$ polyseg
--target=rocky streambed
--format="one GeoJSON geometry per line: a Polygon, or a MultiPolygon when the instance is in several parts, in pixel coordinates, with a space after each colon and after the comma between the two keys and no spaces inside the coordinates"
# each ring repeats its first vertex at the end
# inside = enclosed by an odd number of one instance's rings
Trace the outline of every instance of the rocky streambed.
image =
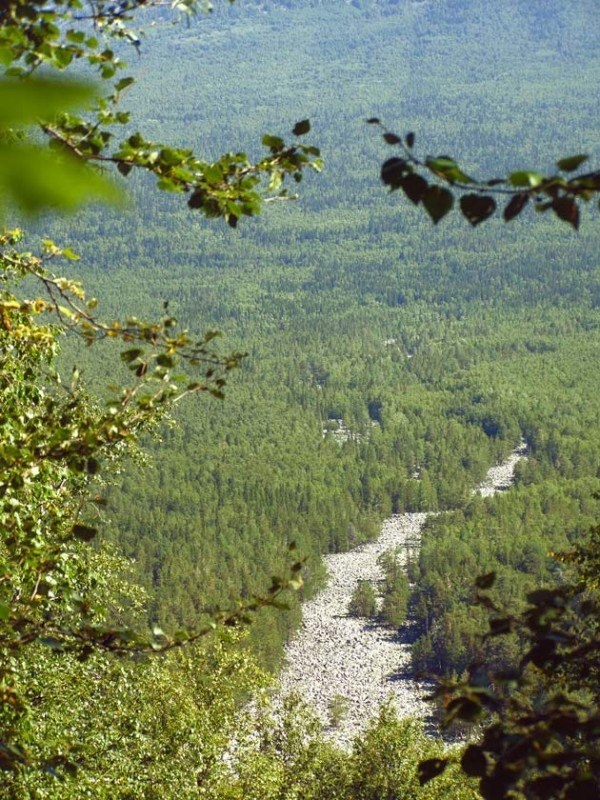
{"type": "MultiPolygon", "coordinates": [[[[395,704],[401,716],[427,718],[428,708],[422,699],[427,689],[427,685],[416,682],[410,674],[411,621],[398,632],[348,615],[347,611],[351,596],[359,580],[367,580],[375,584],[384,577],[378,562],[379,555],[391,549],[397,549],[402,563],[419,549],[421,530],[428,514],[410,513],[391,517],[385,521],[378,539],[345,553],[324,556],[329,578],[327,587],[303,606],[303,626],[286,648],[286,667],[279,678],[281,694],[297,693],[311,706],[324,723],[331,738],[346,747],[368,722],[377,715],[380,705],[389,699],[395,704]]],[[[505,462],[490,469],[485,480],[475,491],[486,497],[511,485],[516,463],[526,454],[523,443],[505,462]]]]}

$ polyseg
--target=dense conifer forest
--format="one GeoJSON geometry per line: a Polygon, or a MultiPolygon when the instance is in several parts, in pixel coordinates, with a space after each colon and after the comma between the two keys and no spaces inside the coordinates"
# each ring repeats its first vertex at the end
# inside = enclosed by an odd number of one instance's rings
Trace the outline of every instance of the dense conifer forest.
{"type": "MultiPolygon", "coordinates": [[[[551,219],[518,219],[509,227],[498,220],[472,232],[463,220],[447,219],[434,230],[424,214],[378,188],[378,168],[387,148],[364,119],[374,112],[394,126],[417,131],[428,152],[451,147],[472,172],[501,171],[505,163],[550,166],[562,153],[598,147],[594,121],[585,108],[598,66],[580,36],[594,38],[591,7],[551,14],[534,5],[517,17],[509,7],[483,11],[479,4],[344,4],[268,4],[222,7],[186,28],[158,24],[146,31],[140,60],[141,80],[126,99],[152,130],[214,153],[258,141],[263,131],[284,132],[296,118],[308,117],[326,163],[323,174],[304,179],[298,202],[282,203],[234,231],[205,223],[174,198],[138,185],[129,212],[91,211],[77,220],[76,246],[84,264],[86,284],[114,310],[151,314],[165,302],[187,328],[220,328],[228,345],[249,354],[231,382],[226,401],[183,405],[157,447],[150,443],[151,468],[140,471],[137,465],[111,490],[108,517],[115,542],[136,560],[139,577],[152,592],[151,615],[165,625],[189,624],[200,607],[263,585],[294,539],[319,577],[317,553],[348,547],[374,535],[381,520],[392,512],[463,508],[488,466],[506,455],[523,435],[533,457],[519,477],[519,498],[493,503],[499,539],[510,539],[513,595],[529,573],[522,547],[555,547],[548,537],[557,526],[532,515],[526,538],[515,536],[514,521],[540,492],[556,494],[569,517],[555,544],[564,545],[593,518],[599,450],[593,436],[597,418],[598,232],[590,222],[575,237],[551,219]],[[336,437],[340,423],[351,433],[336,437]]],[[[466,546],[476,571],[491,566],[480,552],[486,513],[480,512],[466,546]]],[[[272,664],[279,642],[267,643],[281,619],[255,634],[272,664]]],[[[461,583],[474,573],[457,563],[461,583]]],[[[465,649],[457,662],[443,663],[452,670],[469,657],[465,649]]],[[[421,565],[433,581],[433,565],[421,565]]]]}
{"type": "MultiPolygon", "coordinates": [[[[34,699],[28,724],[37,730],[29,748],[47,767],[42,777],[14,770],[2,797],[74,797],[357,798],[389,796],[473,798],[481,795],[454,767],[424,787],[417,780],[416,763],[441,758],[442,747],[386,708],[350,756],[324,741],[308,711],[296,708],[282,718],[239,716],[242,701],[261,692],[280,663],[283,644],[300,622],[299,603],[326,580],[318,555],[345,550],[376,536],[383,518],[407,511],[438,511],[425,525],[420,555],[409,567],[410,595],[402,582],[402,617],[411,613],[420,632],[412,653],[415,672],[460,677],[476,658],[499,670],[513,669],[523,653],[523,636],[483,640],[489,609],[473,607],[475,576],[496,573],[489,600],[522,610],[527,592],[563,581],[566,567],[551,557],[582,543],[600,511],[600,229],[596,204],[583,204],[579,231],[530,207],[509,224],[496,216],[475,229],[456,213],[434,225],[421,208],[381,185],[380,164],[396,151],[366,119],[375,116],[394,131],[415,131],[415,149],[431,155],[450,151],[469,173],[488,179],[516,168],[550,172],[559,158],[585,152],[594,166],[600,159],[596,90],[600,79],[599,12],[595,3],[362,0],[322,2],[240,1],[177,24],[164,7],[139,20],[140,42],[116,44],[137,80],[119,99],[136,120],[125,128],[199,151],[208,158],[243,150],[257,158],[262,135],[287,135],[298,120],[311,119],[305,138],[321,150],[324,171],[284,182],[296,199],[267,203],[260,216],[231,225],[201,216],[175,193],[156,192],[154,175],[130,175],[127,207],[93,206],[68,217],[50,214],[26,223],[33,245],[44,236],[75,250],[82,260],[61,264],[61,272],[82,281],[108,317],[156,318],[167,312],[192,331],[220,330],[220,350],[244,352],[239,368],[228,373],[224,396],[185,397],[98,485],[103,546],[93,551],[106,572],[119,574],[118,601],[105,603],[114,618],[153,626],[169,635],[195,626],[214,609],[249,600],[286,569],[292,541],[305,564],[303,589],[289,599],[289,611],[267,608],[244,631],[220,632],[209,643],[154,659],[113,660],[95,652],[85,662],[67,648],[60,673],[45,648],[19,674],[34,699]],[[472,488],[523,440],[528,451],[510,492],[484,500],[472,488]],[[237,738],[234,777],[221,753],[237,738]],[[43,741],[59,747],[52,764],[43,741]]],[[[58,365],[65,382],[75,366],[83,384],[100,397],[128,371],[111,342],[90,348],[69,336],[61,338],[58,365]]]]}

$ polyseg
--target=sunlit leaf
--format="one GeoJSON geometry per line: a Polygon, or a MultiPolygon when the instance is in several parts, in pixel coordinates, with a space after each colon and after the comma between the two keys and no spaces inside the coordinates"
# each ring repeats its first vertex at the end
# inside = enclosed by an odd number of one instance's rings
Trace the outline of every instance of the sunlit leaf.
{"type": "Polygon", "coordinates": [[[510,184],[515,187],[534,187],[538,186],[543,182],[544,178],[543,174],[527,171],[517,171],[510,174],[508,179],[510,184]]]}
{"type": "Polygon", "coordinates": [[[26,81],[0,80],[0,128],[16,127],[30,124],[40,120],[50,121],[59,113],[70,107],[78,107],[90,101],[94,95],[94,89],[90,84],[78,81],[45,77],[31,77],[26,81]]]}
{"type": "Polygon", "coordinates": [[[283,139],[277,136],[266,134],[262,138],[262,144],[270,149],[275,152],[278,152],[282,150],[285,144],[283,139]]]}
{"type": "Polygon", "coordinates": [[[455,160],[447,156],[440,156],[436,158],[426,158],[426,166],[436,175],[443,178],[450,183],[455,183],[468,184],[473,183],[473,179],[463,172],[455,160]]]}
{"type": "Polygon", "coordinates": [[[48,207],[53,207],[63,210],[73,210],[83,203],[94,200],[117,201],[121,196],[117,187],[97,171],[78,158],[65,154],[61,154],[29,144],[0,145],[0,194],[12,198],[21,209],[27,213],[36,213],[48,207]]]}
{"type": "MultiPolygon", "coordinates": [[[[61,255],[71,261],[76,261],[80,260],[80,256],[74,251],[70,247],[66,247],[61,249],[61,255]]],[[[89,308],[89,303],[88,306],[89,308]]]]}

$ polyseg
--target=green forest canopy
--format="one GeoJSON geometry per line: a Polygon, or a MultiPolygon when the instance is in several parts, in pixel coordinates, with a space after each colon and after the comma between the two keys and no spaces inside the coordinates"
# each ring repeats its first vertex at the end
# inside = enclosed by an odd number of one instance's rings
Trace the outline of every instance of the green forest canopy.
{"type": "MultiPolygon", "coordinates": [[[[73,226],[78,251],[93,253],[100,271],[90,276],[111,308],[142,306],[144,316],[167,297],[178,296],[178,316],[192,322],[201,311],[209,322],[228,329],[250,355],[236,388],[237,400],[196,420],[197,412],[179,412],[180,428],[163,435],[176,457],[162,454],[154,472],[141,478],[136,468],[111,499],[120,544],[136,555],[140,571],[152,594],[150,617],[173,626],[197,617],[198,610],[238,589],[249,596],[283,555],[292,525],[306,552],[345,547],[375,532],[378,519],[394,510],[465,507],[468,517],[470,488],[490,464],[524,435],[535,458],[521,477],[524,511],[509,502],[497,536],[503,561],[512,519],[540,526],[539,547],[524,555],[516,548],[505,564],[525,581],[552,568],[542,554],[554,535],[561,545],[579,536],[593,516],[598,449],[593,440],[596,312],[595,231],[581,233],[579,270],[570,246],[550,234],[546,246],[520,228],[515,235],[493,234],[496,250],[454,228],[431,240],[444,256],[433,265],[417,244],[425,229],[418,216],[403,224],[391,207],[374,214],[374,202],[351,210],[344,203],[370,172],[365,162],[353,173],[326,181],[339,197],[328,209],[325,194],[306,185],[305,212],[273,210],[268,230],[261,224],[232,238],[200,228],[182,211],[146,192],[133,220],[93,210],[73,226]],[[341,443],[320,429],[336,431],[338,418],[360,435],[341,443]],[[330,255],[316,264],[309,253],[323,239],[330,255]],[[198,284],[198,251],[211,280],[198,284]],[[571,367],[583,360],[590,365],[583,382],[571,367]],[[548,503],[562,509],[548,532],[548,503]],[[536,494],[547,492],[542,515],[538,518],[536,494]],[[156,271],[157,284],[148,292],[148,269],[156,271]],[[167,484],[178,486],[178,494],[166,499],[167,484]],[[114,263],[121,259],[129,265],[121,273],[114,263]],[[472,249],[483,263],[469,263],[472,249]],[[418,239],[405,241],[411,227],[418,239]]],[[[127,393],[119,400],[125,419],[115,438],[108,419],[73,388],[64,404],[36,384],[37,365],[53,347],[44,327],[21,339],[22,360],[5,375],[15,405],[39,406],[41,413],[7,432],[16,441],[40,434],[51,413],[64,431],[96,426],[83,454],[76,434],[52,445],[58,463],[44,457],[44,469],[59,470],[34,484],[43,493],[73,474],[73,503],[53,500],[60,537],[43,569],[61,588],[39,582],[39,561],[31,561],[35,516],[22,518],[24,587],[19,596],[31,608],[39,595],[45,599],[31,630],[49,629],[43,607],[78,611],[90,623],[76,648],[86,648],[111,633],[77,592],[83,580],[97,582],[98,564],[86,564],[85,549],[75,541],[91,537],[95,525],[72,520],[99,465],[93,447],[114,447],[126,429],[155,416],[139,388],[152,373],[159,407],[168,397],[160,393],[175,354],[210,341],[173,340],[169,314],[157,327],[125,320],[114,336],[173,347],[175,353],[127,347],[135,395],[145,400],[135,417],[127,393]]],[[[28,331],[31,314],[51,310],[55,302],[81,302],[79,286],[57,283],[53,299],[37,306],[6,298],[5,336],[28,331]]],[[[358,9],[336,8],[364,36],[365,12],[374,15],[373,37],[388,29],[393,3],[358,9]]],[[[170,151],[153,160],[145,139],[130,145],[145,168],[189,168],[188,147],[175,165],[170,151]]],[[[204,178],[199,194],[205,211],[236,219],[227,192],[207,197],[204,178]]],[[[62,651],[61,635],[76,633],[54,614],[45,644],[62,651]]],[[[298,26],[272,3],[269,35],[298,26]]],[[[12,249],[3,263],[14,272],[40,272],[43,264],[18,261],[12,249]]],[[[71,762],[52,754],[52,735],[45,752],[36,753],[51,773],[71,762]]],[[[92,337],[109,335],[105,328],[91,324],[82,305],[71,311],[92,337]]],[[[94,149],[90,128],[68,118],[64,123],[94,149]]],[[[279,167],[283,144],[270,139],[267,169],[279,167]]],[[[41,673],[43,655],[36,656],[15,671],[24,681],[32,668],[41,673]]],[[[245,30],[259,44],[267,31],[252,16],[245,30]]],[[[9,701],[9,723],[18,734],[22,708],[9,701]]],[[[32,495],[29,480],[20,486],[32,508],[51,501],[32,495]]],[[[220,22],[229,34],[241,18],[233,8],[220,22]]],[[[153,41],[158,65],[171,39],[161,36],[153,41]]],[[[478,528],[464,546],[465,559],[481,563],[473,551],[478,528]]],[[[420,41],[419,59],[436,50],[438,42],[420,41]]],[[[301,17],[307,39],[311,32],[307,9],[290,9],[301,17]]],[[[223,92],[223,82],[216,76],[200,88],[223,92]]],[[[555,131],[531,131],[537,148],[555,131]]],[[[67,232],[61,221],[47,225],[58,240],[67,232]]],[[[87,367],[88,377],[102,382],[100,363],[87,367]]],[[[192,26],[180,39],[191,47],[198,32],[192,26]]],[[[7,751],[9,764],[27,757],[18,749],[7,751]]],[[[178,110],[159,124],[181,126],[178,110]]],[[[288,166],[293,174],[297,157],[319,155],[299,149],[288,166]]],[[[46,244],[46,259],[60,257],[61,249],[46,244]]],[[[220,47],[229,68],[233,62],[224,37],[220,47]]],[[[8,647],[30,643],[20,630],[8,647]]],[[[448,669],[465,661],[460,645],[448,669]]],[[[5,454],[20,471],[24,464],[6,448],[5,454]]],[[[238,362],[213,356],[224,370],[238,362]]],[[[311,22],[321,25],[326,11],[320,7],[311,22]]],[[[116,157],[122,166],[135,156],[129,151],[116,157]]],[[[222,169],[246,170],[237,160],[222,169]]],[[[424,544],[422,570],[430,574],[424,544]]],[[[21,415],[6,413],[9,426],[21,415]]],[[[277,641],[266,646],[273,660],[277,641]]],[[[437,625],[443,626],[442,611],[436,608],[437,625]]],[[[567,36],[561,58],[570,56],[567,36]]],[[[67,359],[80,359],[67,345],[67,359]]],[[[199,189],[184,184],[190,198],[199,189]]],[[[62,703],[77,701],[77,690],[62,703]]]]}

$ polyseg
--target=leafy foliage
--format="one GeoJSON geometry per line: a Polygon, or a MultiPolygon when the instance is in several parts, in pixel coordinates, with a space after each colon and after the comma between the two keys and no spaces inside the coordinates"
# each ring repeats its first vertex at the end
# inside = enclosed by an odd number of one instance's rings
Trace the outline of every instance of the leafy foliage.
{"type": "MultiPolygon", "coordinates": [[[[222,217],[234,228],[240,217],[257,214],[267,194],[269,200],[287,198],[287,190],[279,188],[288,174],[298,183],[306,168],[321,169],[319,149],[296,142],[288,146],[279,136],[264,135],[262,141],[269,154],[253,164],[243,152],[229,153],[212,163],[198,157],[191,151],[150,141],[138,131],[115,144],[115,129],[130,124],[130,114],[119,107],[125,94],[135,81],[132,76],[118,77],[126,64],[109,44],[111,39],[125,40],[140,49],[140,38],[128,26],[134,13],[160,7],[163,3],[137,0],[118,3],[101,0],[92,4],[83,14],[79,0],[10,0],[0,13],[0,50],[5,71],[0,87],[0,102],[4,107],[20,109],[16,120],[0,115],[0,131],[35,119],[52,144],[54,157],[26,139],[0,154],[0,182],[20,207],[33,212],[49,204],[74,207],[86,196],[115,194],[110,185],[88,169],[90,164],[114,165],[124,177],[135,169],[154,174],[159,189],[186,195],[188,207],[199,210],[209,217],[222,217]],[[102,80],[113,84],[109,94],[91,98],[83,85],[35,78],[31,74],[46,67],[61,72],[84,60],[102,80]],[[73,112],[69,107],[87,100],[90,108],[86,116],[73,112]],[[19,104],[10,102],[18,90],[19,104]],[[16,82],[27,79],[24,91],[16,82]],[[266,177],[268,186],[260,186],[266,177]],[[44,103],[37,103],[43,93],[44,103]]],[[[294,136],[302,136],[311,129],[307,119],[294,126],[294,136]]],[[[194,1],[174,5],[181,10],[196,12],[201,4],[194,1]]]]}
{"type": "MultiPolygon", "coordinates": [[[[509,671],[490,671],[482,662],[472,665],[465,683],[443,682],[435,694],[444,698],[444,724],[449,726],[455,720],[484,723],[482,733],[467,747],[460,760],[462,772],[479,780],[479,790],[484,800],[502,800],[514,797],[516,793],[541,800],[552,798],[595,798],[600,788],[600,714],[598,690],[600,674],[600,647],[598,633],[598,563],[600,528],[592,529],[589,540],[560,559],[577,565],[577,571],[568,582],[530,592],[527,597],[528,604],[521,615],[507,614],[484,593],[480,593],[478,602],[491,611],[488,638],[503,637],[515,630],[527,641],[525,653],[517,668],[509,671]]],[[[439,770],[423,765],[422,781],[426,782],[445,767],[447,760],[440,760],[439,770]]],[[[480,588],[488,588],[493,579],[479,580],[480,588]]]]}
{"type": "MultiPolygon", "coordinates": [[[[69,144],[94,147],[76,162],[127,170],[139,204],[131,215],[93,210],[74,220],[47,223],[56,241],[72,241],[98,268],[86,278],[117,320],[125,307],[144,320],[165,297],[178,298],[177,315],[188,325],[226,326],[238,348],[253,354],[237,372],[238,389],[226,407],[178,408],[178,426],[164,431],[152,470],[142,473],[135,462],[111,490],[110,526],[151,592],[149,618],[171,623],[140,646],[177,644],[180,625],[242,588],[245,607],[255,604],[256,585],[298,530],[304,551],[339,550],[372,535],[381,516],[405,509],[434,509],[468,505],[473,484],[524,435],[534,456],[521,474],[525,512],[474,514],[491,520],[499,551],[483,549],[487,569],[524,560],[529,581],[545,571],[544,542],[560,538],[539,523],[538,500],[554,529],[561,516],[573,540],[594,508],[590,500],[597,468],[597,289],[595,232],[582,229],[576,249],[559,239],[545,220],[544,236],[488,229],[483,247],[471,233],[402,223],[367,192],[370,154],[347,146],[352,126],[373,100],[372,66],[375,61],[386,114],[395,114],[402,96],[417,128],[435,140],[471,141],[476,155],[513,149],[518,130],[529,161],[564,133],[543,120],[568,115],[574,131],[582,131],[581,80],[564,92],[574,60],[572,42],[595,64],[585,16],[546,13],[535,1],[520,15],[486,7],[494,34],[509,39],[524,18],[545,34],[561,28],[560,76],[536,56],[533,77],[525,60],[510,59],[528,88],[546,99],[547,110],[509,90],[510,112],[499,126],[487,107],[446,79],[451,61],[439,45],[458,29],[471,41],[454,64],[467,72],[480,51],[497,50],[467,27],[480,4],[302,3],[265,1],[250,8],[242,64],[235,8],[223,15],[215,36],[189,28],[174,35],[158,3],[146,38],[120,22],[147,3],[90,4],[114,15],[109,32],[100,20],[78,21],[71,42],[61,40],[71,23],[64,17],[51,44],[37,53],[36,34],[19,50],[11,17],[7,64],[38,73],[18,86],[40,81],[39,61],[67,61],[69,45],[85,45],[119,101],[103,98],[77,122],[74,104],[57,120],[54,105],[43,124],[62,160],[53,163],[55,190],[69,144]],[[258,87],[271,115],[313,93],[320,134],[331,156],[330,180],[306,191],[304,206],[230,233],[225,252],[223,231],[204,229],[185,204],[196,190],[184,182],[158,198],[135,173],[155,175],[165,190],[187,167],[216,200],[195,197],[204,214],[235,215],[227,204],[238,189],[243,202],[279,194],[280,140],[270,135],[264,142],[275,171],[253,187],[224,185],[247,169],[235,153],[220,166],[225,178],[194,162],[196,147],[161,144],[198,129],[208,150],[229,146],[222,138],[259,138],[266,127],[261,103],[246,104],[258,87]],[[137,99],[120,65],[120,39],[148,52],[150,89],[137,99]],[[122,110],[125,102],[162,132],[135,138],[122,110]],[[524,526],[535,533],[529,549],[509,545],[510,535],[524,526]],[[318,45],[326,28],[336,63],[327,64],[318,45]],[[167,59],[176,69],[165,93],[161,83],[167,59]],[[352,436],[335,439],[340,417],[352,436]]],[[[309,722],[271,739],[233,775],[215,755],[231,729],[227,718],[203,728],[191,710],[196,689],[203,705],[228,703],[237,668],[219,661],[199,663],[199,675],[151,662],[144,679],[127,657],[116,665],[95,652],[79,663],[81,641],[53,636],[22,644],[9,657],[3,721],[9,764],[24,758],[47,767],[47,784],[29,770],[13,769],[18,792],[71,796],[100,796],[147,796],[200,789],[208,796],[343,797],[355,763],[329,746],[309,746],[309,722]],[[77,740],[89,742],[78,780],[58,785],[51,775],[68,776],[77,740]],[[140,694],[113,692],[124,673],[140,694]],[[35,741],[50,708],[45,744],[35,741]],[[96,713],[86,717],[91,688],[96,713]],[[160,715],[162,698],[175,716],[160,715]],[[181,776],[173,787],[170,766],[181,776]],[[77,716],[72,732],[63,723],[77,716]]],[[[79,501],[101,493],[94,482],[118,468],[108,452],[87,457],[91,470],[68,472],[73,489],[77,475],[85,484],[70,518],[63,485],[64,531],[72,566],[97,630],[123,634],[134,614],[114,598],[132,591],[112,577],[125,569],[85,542],[98,526],[97,509],[79,501]]],[[[177,358],[137,337],[153,325],[120,321],[115,335],[76,297],[61,297],[61,279],[46,272],[42,313],[97,338],[123,342],[122,374],[159,389],[158,367],[174,378],[177,358]],[[129,325],[135,340],[122,341],[129,325]]],[[[416,788],[417,759],[439,768],[443,753],[429,751],[419,736],[401,781],[388,781],[378,753],[395,766],[406,739],[389,715],[362,757],[353,792],[401,795],[407,772],[412,794],[437,795],[435,784],[416,788]]],[[[86,350],[86,378],[105,385],[105,346],[86,350]]],[[[438,216],[455,188],[438,175],[426,202],[438,216]]],[[[255,637],[273,659],[282,634],[271,617],[255,637]]],[[[43,356],[44,392],[67,400],[69,380],[55,381],[43,356]]],[[[405,194],[416,199],[434,182],[427,170],[404,181],[405,194]]],[[[57,618],[70,589],[66,581],[43,602],[57,618]]],[[[6,318],[15,331],[16,309],[27,303],[11,286],[6,318]]],[[[63,341],[63,364],[83,363],[73,337],[63,341]]],[[[501,104],[496,65],[486,62],[487,88],[501,104]]],[[[470,796],[471,790],[460,777],[451,783],[452,796],[470,796]]],[[[41,3],[3,4],[3,23],[17,7],[40,8],[41,3]]],[[[18,365],[12,365],[5,383],[17,397],[18,365]]],[[[49,14],[75,9],[67,1],[45,4],[49,14]]],[[[464,209],[475,223],[482,206],[469,199],[464,209]]],[[[527,186],[518,188],[511,213],[531,194],[527,186]]],[[[470,561],[469,546],[458,550],[453,566],[470,561]]],[[[76,602],[63,616],[68,623],[81,618],[76,602]]],[[[103,402],[88,400],[91,415],[105,413],[103,402]]],[[[3,594],[0,615],[11,614],[11,598],[3,594]]],[[[117,638],[112,644],[129,650],[136,642],[117,638]]],[[[28,401],[18,408],[35,416],[37,405],[28,401]]],[[[498,576],[512,597],[518,587],[498,576]]],[[[158,338],[175,335],[158,324],[158,338]]],[[[304,119],[292,135],[306,135],[304,119]]]]}
{"type": "Polygon", "coordinates": [[[377,609],[377,600],[374,588],[368,580],[359,580],[352,594],[348,609],[348,613],[352,616],[368,618],[375,616],[377,609]]]}
{"type": "Polygon", "coordinates": [[[578,154],[560,159],[556,164],[557,174],[546,176],[538,172],[522,170],[511,172],[507,177],[483,180],[470,177],[451,156],[420,157],[415,154],[415,134],[411,132],[402,137],[385,129],[379,118],[373,117],[366,122],[384,128],[383,138],[386,144],[400,147],[402,155],[389,158],[381,165],[381,181],[393,191],[401,190],[414,205],[421,204],[435,225],[452,210],[458,192],[460,211],[470,224],[475,227],[490,218],[497,209],[497,197],[507,200],[501,215],[506,223],[518,216],[530,201],[537,212],[552,210],[556,217],[571,225],[576,231],[579,227],[581,202],[588,202],[600,193],[600,171],[585,172],[573,175],[589,158],[586,154],[578,154]]]}
{"type": "MultiPolygon", "coordinates": [[[[0,516],[2,527],[0,583],[0,647],[2,655],[1,767],[21,775],[22,767],[36,765],[51,773],[74,766],[63,754],[39,752],[36,726],[32,724],[32,665],[44,661],[38,646],[85,661],[101,650],[122,654],[168,650],[201,639],[217,625],[235,626],[261,607],[282,607],[278,597],[286,588],[300,588],[302,562],[296,560],[289,579],[274,578],[266,596],[252,595],[228,612],[212,612],[205,623],[169,637],[156,627],[151,638],[119,623],[104,601],[101,564],[88,549],[98,530],[94,521],[104,500],[98,492],[98,474],[113,467],[144,430],[151,428],[182,398],[202,391],[221,399],[227,373],[240,365],[241,352],[222,356],[213,348],[214,330],[194,341],[168,313],[156,324],[133,317],[105,322],[95,315],[96,300],[88,300],[80,283],[50,273],[46,262],[60,257],[77,261],[76,253],[45,239],[41,256],[16,251],[22,234],[17,230],[2,234],[0,320],[1,457],[0,516]],[[77,369],[66,386],[53,366],[59,332],[76,333],[87,346],[106,338],[126,345],[119,357],[130,377],[99,402],[92,399],[80,385],[77,369]],[[16,295],[16,286],[23,282],[41,287],[44,295],[27,300],[16,295]],[[199,373],[196,379],[174,373],[180,367],[199,373]]],[[[5,74],[0,87],[0,100],[4,110],[0,118],[0,185],[26,211],[37,211],[52,204],[67,209],[90,197],[114,197],[114,189],[88,164],[114,162],[124,175],[135,165],[159,175],[161,188],[191,192],[189,204],[212,216],[223,216],[233,227],[239,215],[258,211],[260,173],[270,174],[272,189],[292,170],[297,180],[316,151],[302,146],[287,148],[277,137],[265,137],[271,156],[251,166],[243,154],[222,157],[220,165],[206,165],[188,151],[156,150],[137,133],[112,154],[107,151],[112,138],[107,126],[128,124],[129,114],[115,110],[123,91],[133,82],[129,77],[117,80],[110,98],[96,98],[92,123],[66,110],[93,98],[87,85],[32,75],[49,67],[61,71],[79,59],[98,69],[102,80],[112,79],[123,62],[87,30],[91,23],[108,36],[135,41],[124,23],[141,3],[94,3],[86,17],[79,2],[15,2],[0,10],[0,47],[5,74]],[[53,154],[43,151],[22,127],[36,121],[55,144],[53,154]]],[[[309,131],[310,125],[305,119],[294,128],[298,136],[309,131]]],[[[127,591],[108,578],[114,592],[127,591]]]]}
{"type": "Polygon", "coordinates": [[[418,779],[418,758],[424,756],[441,757],[442,746],[426,736],[418,722],[399,719],[391,707],[385,705],[378,716],[346,750],[339,749],[324,738],[321,724],[298,697],[291,696],[285,699],[282,710],[271,714],[268,707],[261,709],[257,726],[255,718],[253,731],[237,742],[231,781],[223,785],[217,797],[223,800],[248,797],[264,800],[280,797],[299,800],[347,800],[352,797],[361,800],[374,800],[381,797],[410,797],[432,800],[445,797],[449,791],[459,800],[475,800],[474,781],[465,780],[456,767],[451,767],[437,784],[420,787],[418,779]]]}
{"type": "Polygon", "coordinates": [[[411,593],[409,582],[404,568],[401,562],[400,555],[397,551],[392,550],[386,552],[379,558],[384,574],[382,585],[382,601],[379,618],[384,624],[398,628],[403,625],[406,621],[411,593]]]}
{"type": "MultiPolygon", "coordinates": [[[[31,693],[23,676],[31,670],[29,653],[41,644],[56,653],[70,653],[85,661],[98,650],[124,654],[172,649],[202,638],[218,624],[235,626],[261,607],[281,605],[278,597],[286,588],[300,588],[302,562],[296,560],[289,580],[275,578],[266,596],[254,596],[227,612],[214,612],[203,624],[168,637],[158,628],[152,637],[117,623],[104,595],[103,565],[87,549],[97,533],[95,521],[103,501],[97,475],[111,470],[144,429],[153,428],[171,406],[185,396],[202,392],[221,398],[226,374],[239,365],[241,354],[220,355],[212,346],[215,334],[210,332],[196,342],[184,331],[177,331],[175,318],[166,315],[160,323],[147,323],[134,319],[104,322],[95,315],[95,300],[87,300],[80,284],[52,275],[46,262],[64,255],[74,258],[72,251],[62,251],[47,240],[42,257],[16,252],[21,233],[14,231],[1,236],[3,290],[0,300],[0,337],[1,443],[0,523],[2,528],[0,582],[0,651],[2,655],[2,694],[3,766],[6,770],[31,763],[31,757],[21,743],[23,721],[30,714],[31,693]],[[51,364],[56,353],[58,329],[78,334],[88,346],[103,338],[126,344],[121,356],[130,377],[101,403],[92,400],[79,384],[76,371],[66,386],[51,364]],[[46,293],[30,300],[18,299],[13,285],[27,277],[35,279],[46,293]],[[173,372],[181,364],[200,373],[197,381],[173,372]]],[[[41,765],[48,769],[53,757],[41,765]]],[[[113,591],[122,591],[115,580],[113,591]]]]}

